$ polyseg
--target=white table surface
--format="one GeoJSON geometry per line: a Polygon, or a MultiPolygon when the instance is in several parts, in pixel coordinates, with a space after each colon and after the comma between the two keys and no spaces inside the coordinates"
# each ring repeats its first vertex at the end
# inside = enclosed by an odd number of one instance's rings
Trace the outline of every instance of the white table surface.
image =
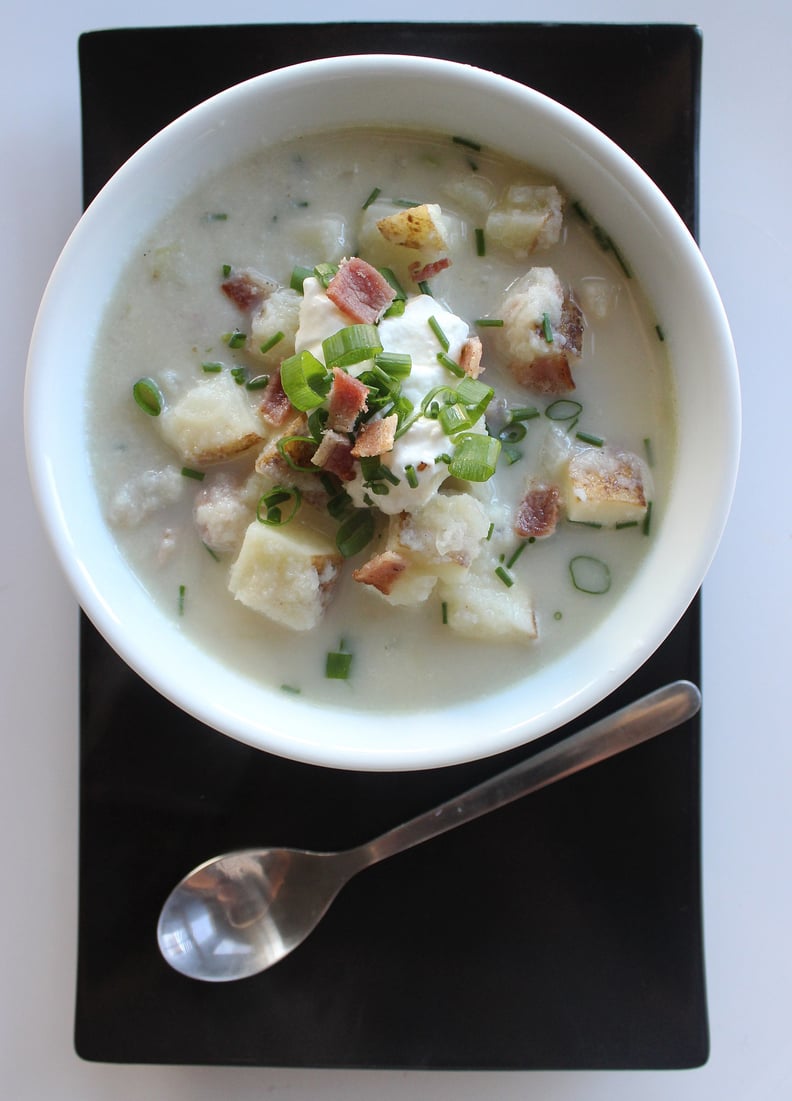
{"type": "Polygon", "coordinates": [[[0,1096],[8,1101],[82,1101],[178,1098],[233,1101],[264,1096],[303,1101],[522,1099],[782,1101],[792,1097],[792,876],[792,811],[792,725],[788,716],[792,545],[789,467],[792,454],[792,359],[788,329],[792,304],[792,62],[792,5],[786,0],[602,0],[541,4],[537,0],[437,1],[432,5],[405,0],[378,13],[360,0],[342,0],[325,11],[312,0],[292,0],[287,10],[265,2],[185,0],[6,0],[0,48],[2,160],[0,209],[6,246],[0,262],[4,395],[0,405],[4,490],[0,572],[2,753],[0,809],[4,850],[0,918],[0,1096]],[[327,1072],[278,1069],[111,1066],[81,1062],[72,1045],[76,958],[77,848],[77,609],[44,538],[28,488],[22,436],[22,390],[28,340],[46,278],[81,209],[78,34],[92,29],[163,24],[331,20],[506,20],[697,23],[704,31],[700,242],[729,313],[741,366],[744,407],[743,458],[732,515],[703,592],[703,866],[711,1055],[705,1068],[682,1072],[510,1073],[327,1072]]]}

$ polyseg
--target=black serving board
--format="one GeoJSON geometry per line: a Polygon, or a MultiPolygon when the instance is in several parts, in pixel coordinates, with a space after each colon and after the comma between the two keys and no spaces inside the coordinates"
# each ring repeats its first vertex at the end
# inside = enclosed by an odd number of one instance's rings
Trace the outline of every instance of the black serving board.
{"type": "MultiPolygon", "coordinates": [[[[476,763],[417,773],[354,773],[292,763],[245,747],[194,721],[161,698],[125,666],[83,616],[80,631],[81,744],[79,934],[75,1042],[80,1057],[105,1062],[391,1068],[487,1069],[682,1068],[701,1065],[708,1057],[700,882],[700,724],[696,718],[674,732],[357,876],[304,945],[267,973],[238,983],[206,985],[178,976],[161,961],[154,938],[159,907],[173,885],[192,865],[223,851],[269,843],[329,850],[357,844],[537,750],[535,744],[476,763]]],[[[91,32],[80,38],[86,204],[115,169],[156,130],[211,93],[272,68],[319,56],[366,52],[426,54],[477,64],[530,84],[578,111],[617,140],[654,177],[695,233],[701,40],[697,29],[680,25],[344,24],[135,29],[91,32]]],[[[700,679],[700,620],[698,597],[666,643],[624,687],[553,739],[673,678],[700,679]]]]}

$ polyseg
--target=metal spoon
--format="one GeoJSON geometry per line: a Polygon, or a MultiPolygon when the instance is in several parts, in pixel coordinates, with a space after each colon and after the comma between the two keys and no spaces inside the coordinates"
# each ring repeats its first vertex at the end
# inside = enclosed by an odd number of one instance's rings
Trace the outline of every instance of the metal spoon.
{"type": "Polygon", "coordinates": [[[680,680],[654,692],[485,781],[457,797],[357,847],[337,853],[270,848],[226,854],[203,863],[186,876],[165,901],[157,927],[158,944],[164,958],[174,969],[192,978],[216,983],[252,976],[275,964],[299,945],[316,926],[342,887],[359,871],[620,752],[657,736],[695,715],[702,700],[696,686],[680,680]]]}

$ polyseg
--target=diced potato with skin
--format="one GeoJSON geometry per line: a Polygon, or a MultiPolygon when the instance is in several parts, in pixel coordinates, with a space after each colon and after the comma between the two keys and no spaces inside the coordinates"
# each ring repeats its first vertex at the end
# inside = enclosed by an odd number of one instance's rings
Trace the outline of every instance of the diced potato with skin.
{"type": "Polygon", "coordinates": [[[434,255],[438,254],[447,248],[447,238],[442,211],[438,204],[424,204],[402,210],[378,220],[377,225],[378,230],[387,241],[407,248],[434,255]]]}
{"type": "Polygon", "coordinates": [[[647,510],[648,472],[645,465],[639,457],[630,452],[592,447],[578,452],[570,458],[562,484],[567,516],[571,521],[602,524],[609,526],[643,520],[647,510]]]}
{"type": "Polygon", "coordinates": [[[284,626],[297,631],[309,630],[319,623],[331,598],[340,574],[343,558],[329,537],[294,522],[278,527],[270,526],[254,520],[247,529],[239,555],[230,570],[228,588],[237,600],[253,610],[284,626]]]}
{"type": "Polygon", "coordinates": [[[530,594],[519,581],[508,588],[495,573],[495,562],[487,555],[478,558],[467,573],[455,582],[440,580],[437,595],[445,604],[447,626],[460,634],[477,639],[530,642],[538,637],[536,619],[530,594]]]}
{"type": "Polygon", "coordinates": [[[282,360],[294,354],[295,348],[295,338],[299,324],[299,314],[302,296],[290,288],[283,287],[276,290],[263,302],[259,310],[252,316],[246,346],[246,350],[262,362],[263,366],[274,370],[282,360]],[[261,349],[280,331],[284,337],[264,353],[261,349]]]}
{"type": "Polygon", "coordinates": [[[441,229],[443,244],[441,248],[427,246],[417,249],[408,247],[384,236],[378,227],[383,218],[394,217],[404,213],[404,209],[394,208],[392,204],[379,200],[362,212],[357,237],[357,246],[361,255],[377,268],[391,268],[405,289],[411,289],[414,283],[411,272],[411,266],[417,263],[419,267],[447,257],[453,265],[456,258],[467,256],[470,250],[469,229],[465,222],[454,214],[443,211],[441,229]]]}
{"type": "Polygon", "coordinates": [[[536,251],[546,249],[558,242],[563,224],[563,197],[556,187],[525,184],[516,184],[509,187],[504,197],[488,214],[485,224],[486,241],[497,243],[511,251],[518,258],[525,257],[536,251]]]}
{"type": "Polygon", "coordinates": [[[200,382],[188,391],[172,406],[163,411],[159,419],[163,437],[181,456],[185,463],[202,466],[229,460],[243,453],[261,441],[263,437],[263,425],[248,401],[245,389],[237,384],[228,372],[224,371],[214,377],[200,382]]]}

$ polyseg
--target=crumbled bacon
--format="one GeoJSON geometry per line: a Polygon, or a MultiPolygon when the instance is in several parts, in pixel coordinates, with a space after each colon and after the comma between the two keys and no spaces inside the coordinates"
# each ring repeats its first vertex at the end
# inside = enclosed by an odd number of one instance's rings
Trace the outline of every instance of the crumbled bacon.
{"type": "Polygon", "coordinates": [[[460,356],[459,365],[466,375],[472,378],[477,379],[482,370],[481,363],[483,350],[481,341],[479,337],[474,336],[469,338],[463,343],[460,356]]]}
{"type": "Polygon", "coordinates": [[[445,257],[422,265],[417,261],[410,264],[408,269],[411,277],[414,282],[419,283],[432,278],[450,266],[451,262],[449,258],[445,257]]]}
{"type": "Polygon", "coordinates": [[[399,418],[395,413],[383,418],[366,422],[362,427],[352,448],[352,455],[357,458],[363,458],[372,457],[384,454],[392,450],[399,418]]]}
{"type": "Polygon", "coordinates": [[[333,371],[333,381],[329,396],[328,414],[329,412],[328,424],[330,428],[340,432],[352,432],[359,415],[367,408],[368,387],[342,369],[335,367],[333,371]]]}
{"type": "Polygon", "coordinates": [[[327,287],[327,297],[354,322],[362,324],[372,324],[379,320],[386,309],[393,302],[396,292],[390,284],[374,267],[357,256],[343,262],[327,287]]]}
{"type": "Polygon", "coordinates": [[[522,364],[511,366],[515,376],[520,384],[538,394],[556,395],[574,390],[575,386],[567,357],[564,353],[557,352],[535,358],[530,364],[522,364]]]}
{"type": "Polygon", "coordinates": [[[384,595],[390,594],[396,581],[407,567],[407,562],[401,555],[394,551],[384,551],[371,559],[353,572],[352,576],[355,581],[372,586],[384,595]]]}
{"type": "Polygon", "coordinates": [[[336,475],[343,481],[351,481],[355,475],[355,467],[350,440],[346,435],[328,429],[323,433],[321,441],[311,459],[312,464],[328,472],[336,475]]]}
{"type": "Polygon", "coordinates": [[[262,416],[267,422],[274,426],[283,426],[294,414],[294,410],[282,386],[280,373],[278,369],[271,376],[263,392],[259,409],[262,416]]]}
{"type": "Polygon", "coordinates": [[[221,288],[226,295],[241,311],[249,311],[258,306],[272,293],[276,286],[274,282],[252,269],[243,269],[234,272],[221,283],[221,288]]]}
{"type": "Polygon", "coordinates": [[[522,538],[543,538],[553,534],[556,528],[559,517],[559,492],[556,486],[539,485],[531,488],[520,504],[514,526],[515,533],[522,538]]]}

